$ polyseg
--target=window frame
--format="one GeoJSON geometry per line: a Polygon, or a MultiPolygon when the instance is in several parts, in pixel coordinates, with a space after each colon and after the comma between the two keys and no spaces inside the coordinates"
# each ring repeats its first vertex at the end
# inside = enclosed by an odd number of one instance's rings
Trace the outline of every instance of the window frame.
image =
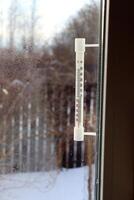
{"type": "Polygon", "coordinates": [[[134,49],[133,40],[134,30],[132,30],[133,18],[134,14],[133,11],[133,7],[131,3],[127,4],[120,0],[118,1],[115,0],[111,1],[107,0],[103,5],[104,10],[103,21],[104,25],[102,31],[105,39],[101,39],[102,44],[101,48],[101,69],[102,75],[100,72],[100,93],[98,98],[99,102],[98,119],[98,138],[99,152],[97,164],[97,168],[99,177],[98,185],[96,186],[97,200],[132,200],[134,197],[134,159],[133,155],[134,149],[133,140],[134,142],[133,125],[133,109],[134,95],[132,91],[132,86],[134,85],[133,70],[134,63],[133,62],[133,55],[134,49]]]}
{"type": "Polygon", "coordinates": [[[96,166],[95,185],[95,199],[98,200],[103,200],[103,185],[104,167],[104,163],[105,135],[105,121],[106,115],[105,117],[106,111],[106,95],[107,75],[107,65],[108,45],[108,41],[109,15],[109,9],[110,5],[109,4],[109,0],[101,0],[100,5],[100,34],[99,32],[100,37],[99,42],[100,46],[99,55],[99,64],[100,66],[98,70],[98,78],[97,83],[98,81],[97,88],[97,136],[96,141],[97,139],[96,146],[97,151],[96,156],[96,166]]]}

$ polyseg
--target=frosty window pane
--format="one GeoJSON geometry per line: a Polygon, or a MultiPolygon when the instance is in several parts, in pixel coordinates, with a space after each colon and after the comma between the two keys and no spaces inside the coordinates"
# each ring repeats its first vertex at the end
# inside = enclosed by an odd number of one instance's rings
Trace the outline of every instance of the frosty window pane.
{"type": "MultiPolygon", "coordinates": [[[[73,135],[75,108],[75,57],[74,44],[75,38],[85,38],[87,44],[98,44],[100,27],[99,23],[100,13],[100,0],[55,0],[2,0],[0,3],[0,139],[0,184],[1,198],[11,200],[15,199],[20,200],[67,200],[65,199],[74,200],[94,200],[95,178],[96,142],[96,137],[86,136],[84,142],[77,142],[73,140],[73,135]]],[[[97,110],[96,102],[97,92],[97,77],[99,65],[99,48],[87,48],[85,55],[85,66],[84,75],[85,79],[84,86],[84,112],[83,119],[86,132],[96,132],[97,110]]]]}

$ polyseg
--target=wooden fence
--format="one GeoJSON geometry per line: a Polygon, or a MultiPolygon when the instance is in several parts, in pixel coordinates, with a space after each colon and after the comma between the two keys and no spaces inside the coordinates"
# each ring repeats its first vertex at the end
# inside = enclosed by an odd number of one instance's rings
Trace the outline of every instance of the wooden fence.
{"type": "MultiPolygon", "coordinates": [[[[91,137],[86,139],[85,142],[74,142],[73,139],[74,113],[74,89],[70,86],[62,87],[58,85],[44,85],[43,89],[35,90],[28,84],[20,92],[18,88],[12,89],[5,96],[1,96],[0,105],[0,173],[26,172],[33,171],[41,171],[64,167],[68,168],[73,167],[77,167],[93,163],[95,140],[91,137]]],[[[87,130],[95,131],[96,125],[96,85],[88,85],[85,91],[85,113],[84,117],[87,130]]]]}

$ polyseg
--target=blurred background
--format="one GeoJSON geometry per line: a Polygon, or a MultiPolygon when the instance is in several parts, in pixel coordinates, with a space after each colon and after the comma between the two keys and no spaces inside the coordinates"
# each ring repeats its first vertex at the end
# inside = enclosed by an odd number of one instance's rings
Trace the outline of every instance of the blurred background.
{"type": "MultiPolygon", "coordinates": [[[[74,42],[75,38],[86,38],[86,43],[99,43],[99,30],[100,2],[96,0],[72,0],[65,1],[59,0],[55,1],[49,0],[1,0],[0,3],[0,139],[0,173],[3,174],[19,172],[26,172],[49,171],[55,169],[59,170],[63,168],[73,168],[85,166],[89,166],[90,172],[95,162],[96,146],[94,137],[86,137],[84,142],[74,142],[73,138],[75,93],[75,59],[74,42]]],[[[84,121],[86,131],[96,131],[96,97],[99,50],[95,48],[87,48],[85,55],[85,80],[84,121]]],[[[90,189],[90,180],[94,178],[94,173],[90,173],[89,182],[90,189]]]]}

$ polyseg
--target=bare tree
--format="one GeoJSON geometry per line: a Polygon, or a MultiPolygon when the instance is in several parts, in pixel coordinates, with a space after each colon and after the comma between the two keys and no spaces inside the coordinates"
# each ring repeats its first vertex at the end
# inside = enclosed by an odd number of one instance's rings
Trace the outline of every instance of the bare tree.
{"type": "Polygon", "coordinates": [[[37,19],[36,14],[36,7],[37,1],[36,0],[32,0],[31,13],[31,24],[30,37],[29,52],[33,52],[34,51],[35,39],[35,31],[37,19]]]}
{"type": "Polygon", "coordinates": [[[12,51],[14,49],[15,45],[15,34],[16,30],[17,26],[16,28],[17,23],[18,7],[18,1],[16,0],[12,0],[10,5],[9,12],[9,18],[8,16],[9,20],[9,47],[12,51]]]}
{"type": "MultiPolygon", "coordinates": [[[[59,35],[54,38],[52,49],[55,59],[67,66],[63,69],[70,75],[68,76],[66,72],[66,77],[69,77],[70,77],[71,72],[73,74],[72,79],[72,81],[68,79],[69,83],[71,81],[73,85],[74,83],[74,69],[75,61],[74,42],[75,38],[80,37],[86,38],[86,42],[89,43],[98,43],[99,37],[99,5],[94,2],[89,5],[87,5],[79,11],[77,15],[69,21],[68,25],[65,28],[59,35]]],[[[94,49],[89,49],[86,51],[85,62],[85,68],[86,72],[85,76],[87,80],[87,82],[91,83],[96,82],[96,70],[98,59],[98,50],[94,49]]]]}
{"type": "Polygon", "coordinates": [[[3,19],[3,13],[4,12],[0,11],[0,47],[2,47],[3,41],[3,24],[4,26],[3,22],[4,24],[3,19]]]}

